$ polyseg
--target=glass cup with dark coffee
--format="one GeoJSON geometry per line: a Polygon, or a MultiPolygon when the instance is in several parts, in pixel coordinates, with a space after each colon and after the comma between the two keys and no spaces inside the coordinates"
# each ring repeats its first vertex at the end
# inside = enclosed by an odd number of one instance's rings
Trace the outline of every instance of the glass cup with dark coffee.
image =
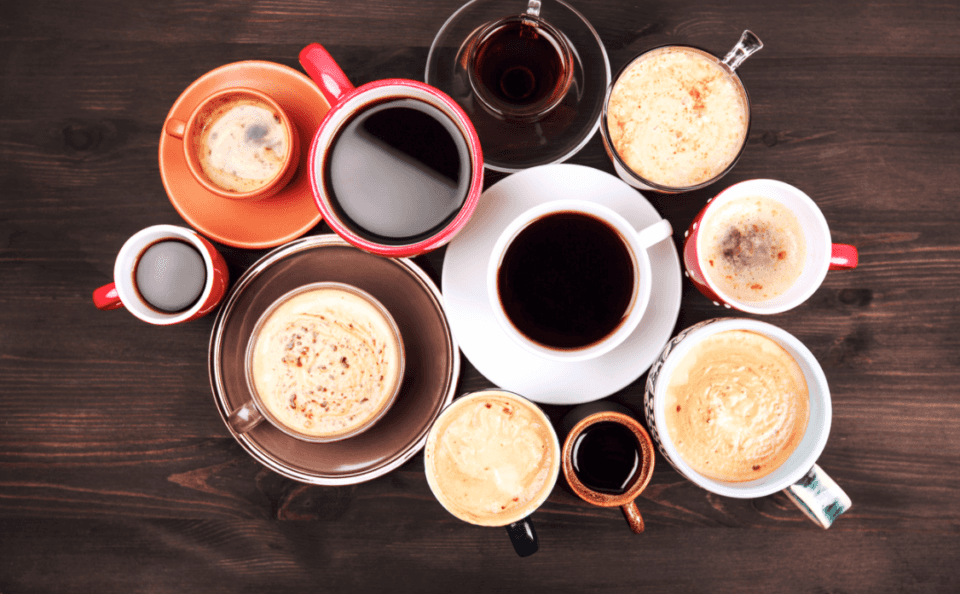
{"type": "Polygon", "coordinates": [[[759,37],[745,30],[736,46],[722,59],[696,47],[681,45],[663,46],[648,50],[625,65],[608,89],[600,128],[605,148],[618,175],[627,183],[639,189],[670,193],[691,191],[713,183],[733,168],[746,144],[751,122],[749,95],[735,71],[745,59],[763,47],[759,37]]]}
{"type": "Polygon", "coordinates": [[[397,79],[376,81],[354,88],[331,56],[318,44],[311,44],[300,53],[300,61],[333,106],[314,137],[309,158],[309,174],[315,200],[326,221],[339,236],[357,247],[379,255],[395,257],[417,255],[443,246],[465,225],[476,206],[483,184],[483,163],[479,141],[469,119],[452,99],[437,89],[416,81],[397,79]]]}
{"type": "Polygon", "coordinates": [[[644,521],[634,501],[651,481],[655,460],[654,446],[647,432],[626,407],[610,401],[597,401],[578,406],[567,413],[560,422],[559,431],[563,436],[562,469],[568,484],[575,494],[588,503],[603,507],[620,507],[631,530],[635,533],[644,532],[644,521]]]}
{"type": "Polygon", "coordinates": [[[229,275],[227,265],[214,246],[194,231],[173,225],[155,225],[139,231],[126,241],[118,254],[114,268],[114,281],[97,289],[93,294],[94,303],[99,309],[108,310],[123,307],[142,320],[156,325],[167,325],[192,320],[207,314],[215,308],[226,292],[229,275]]]}
{"type": "Polygon", "coordinates": [[[647,249],[672,236],[672,228],[665,218],[639,232],[616,212],[600,204],[583,200],[558,200],[534,207],[513,220],[502,233],[494,247],[488,264],[487,281],[488,298],[499,325],[520,346],[539,356],[560,361],[581,361],[599,356],[615,348],[635,330],[647,307],[653,281],[647,249]]]}
{"type": "Polygon", "coordinates": [[[851,245],[833,243],[826,219],[814,201],[798,188],[779,181],[758,179],[742,182],[728,188],[709,201],[691,223],[685,236],[683,255],[687,275],[699,291],[717,304],[755,314],[775,314],[792,309],[807,300],[819,287],[829,270],[853,269],[858,265],[858,251],[851,245]]]}

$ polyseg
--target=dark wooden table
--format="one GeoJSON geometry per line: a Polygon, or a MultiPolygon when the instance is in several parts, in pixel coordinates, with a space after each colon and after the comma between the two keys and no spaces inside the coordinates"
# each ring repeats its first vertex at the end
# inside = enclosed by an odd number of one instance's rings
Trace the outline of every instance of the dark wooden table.
{"type": "MultiPolygon", "coordinates": [[[[205,360],[213,316],[180,327],[150,327],[124,311],[100,312],[91,304],[91,290],[111,280],[115,253],[132,233],[156,223],[184,224],[168,200],[158,173],[157,144],[168,108],[189,83],[219,65],[245,59],[270,60],[298,68],[297,51],[312,40],[325,44],[356,84],[387,77],[422,79],[429,43],[460,0],[193,2],[5,0],[0,6],[0,592],[548,591],[677,592],[953,592],[960,590],[960,465],[960,32],[960,6],[953,2],[891,3],[820,0],[801,2],[686,0],[670,2],[575,1],[605,42],[614,71],[643,49],[667,42],[692,43],[723,54],[748,27],[767,44],[739,70],[753,100],[754,122],[745,154],[731,174],[710,188],[681,196],[646,194],[661,214],[682,230],[709,196],[737,181],[768,176],[798,186],[817,200],[837,241],[857,245],[862,263],[856,271],[833,273],[807,304],[767,320],[799,336],[823,364],[833,395],[833,431],[820,463],[855,502],[828,532],[808,521],[781,493],[753,501],[714,497],[681,477],[662,458],[638,504],[647,522],[645,535],[630,534],[618,510],[588,507],[559,484],[536,517],[542,550],[530,559],[517,558],[501,530],[462,524],[435,502],[424,477],[422,454],[389,475],[351,487],[312,487],[278,476],[251,459],[228,433],[212,401],[205,360]]],[[[715,307],[686,281],[677,329],[730,312],[715,307]]],[[[571,162],[613,172],[597,135],[571,162]]],[[[265,252],[223,248],[235,278],[265,252]]],[[[491,386],[465,359],[457,393],[491,386]]],[[[612,397],[639,412],[645,375],[612,397]]],[[[443,251],[416,260],[439,281],[443,251]]],[[[566,409],[545,407],[556,420],[566,409]]],[[[488,173],[487,186],[504,177],[488,173]]]]}

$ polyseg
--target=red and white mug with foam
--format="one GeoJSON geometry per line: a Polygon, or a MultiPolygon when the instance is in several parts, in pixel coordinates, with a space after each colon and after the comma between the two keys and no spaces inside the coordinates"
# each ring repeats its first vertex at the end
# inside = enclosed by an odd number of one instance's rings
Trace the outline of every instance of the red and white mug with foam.
{"type": "MultiPolygon", "coordinates": [[[[304,48],[299,55],[300,64],[317,85],[331,106],[312,141],[309,156],[309,177],[315,201],[324,219],[335,232],[349,243],[371,253],[391,257],[408,257],[431,251],[448,243],[467,222],[475,209],[483,189],[483,162],[480,142],[472,123],[457,103],[439,89],[418,81],[403,79],[387,79],[370,82],[355,88],[329,53],[320,44],[314,43],[304,48]],[[356,115],[379,104],[399,99],[411,99],[425,104],[439,111],[450,120],[466,147],[469,165],[466,175],[466,195],[455,215],[438,229],[431,230],[426,237],[419,236],[411,240],[379,241],[357,230],[341,213],[341,209],[336,205],[325,177],[328,155],[340,132],[356,115]]],[[[358,178],[365,175],[359,169],[356,173],[358,178]]]]}
{"type": "Polygon", "coordinates": [[[756,314],[772,314],[787,311],[806,301],[820,286],[829,270],[854,269],[858,263],[858,250],[852,245],[832,243],[830,231],[825,217],[812,199],[796,187],[776,180],[757,179],[738,183],[722,191],[708,202],[693,220],[685,234],[683,253],[685,274],[699,291],[716,305],[756,314]],[[781,294],[763,301],[744,301],[735,298],[716,284],[705,271],[707,255],[705,223],[725,205],[734,200],[754,196],[768,198],[786,206],[796,218],[804,235],[805,259],[802,270],[794,283],[781,294]]]}

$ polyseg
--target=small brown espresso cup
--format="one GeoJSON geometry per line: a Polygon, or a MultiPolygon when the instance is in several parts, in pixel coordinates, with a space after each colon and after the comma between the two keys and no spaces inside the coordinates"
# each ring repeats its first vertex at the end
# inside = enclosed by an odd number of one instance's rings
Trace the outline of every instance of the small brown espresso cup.
{"type": "Polygon", "coordinates": [[[560,422],[560,432],[565,435],[561,457],[561,466],[567,482],[576,495],[588,503],[603,507],[620,507],[632,531],[638,534],[644,532],[644,521],[634,501],[650,482],[654,468],[655,452],[652,440],[643,426],[633,417],[628,409],[616,403],[600,401],[588,403],[574,408],[560,422]]]}
{"type": "Polygon", "coordinates": [[[182,140],[185,162],[192,176],[208,191],[221,197],[237,200],[259,200],[275,195],[291,181],[297,170],[300,152],[299,137],[294,123],[275,100],[261,91],[249,88],[235,87],[219,91],[202,99],[186,121],[171,119],[166,122],[164,129],[166,134],[182,140]]]}

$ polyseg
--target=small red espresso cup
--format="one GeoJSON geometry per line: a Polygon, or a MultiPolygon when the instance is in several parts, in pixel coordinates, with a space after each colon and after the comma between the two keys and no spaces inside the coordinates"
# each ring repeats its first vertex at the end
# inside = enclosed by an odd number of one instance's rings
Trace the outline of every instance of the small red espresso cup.
{"type": "Polygon", "coordinates": [[[858,252],[854,246],[833,243],[827,221],[813,200],[798,188],[777,180],[757,179],[735,184],[708,201],[685,232],[683,255],[685,274],[699,291],[716,305],[756,314],[775,314],[794,308],[808,299],[820,286],[829,270],[854,269],[858,263],[858,252]]]}
{"type": "Polygon", "coordinates": [[[156,325],[168,325],[195,320],[213,311],[226,293],[229,281],[229,274],[226,262],[210,242],[192,230],[172,225],[155,225],[137,232],[124,243],[116,259],[114,269],[114,281],[93,291],[93,302],[98,309],[109,310],[124,307],[140,320],[156,325]]]}
{"type": "Polygon", "coordinates": [[[299,59],[307,74],[313,79],[332,106],[312,140],[309,156],[309,177],[316,205],[334,232],[353,245],[368,252],[389,257],[407,257],[429,252],[447,243],[466,224],[475,209],[483,188],[483,161],[479,139],[469,118],[449,96],[432,86],[408,79],[384,79],[355,87],[323,46],[313,43],[301,50],[299,59]]]}

